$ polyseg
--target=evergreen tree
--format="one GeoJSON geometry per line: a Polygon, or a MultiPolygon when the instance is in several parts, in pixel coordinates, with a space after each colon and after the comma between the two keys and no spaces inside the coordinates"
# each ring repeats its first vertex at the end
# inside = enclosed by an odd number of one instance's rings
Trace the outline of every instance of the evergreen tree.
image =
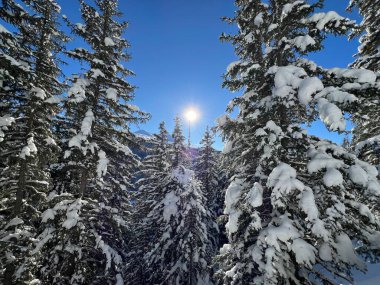
{"type": "Polygon", "coordinates": [[[202,188],[208,201],[206,206],[209,210],[212,216],[212,223],[209,227],[209,230],[212,235],[212,239],[215,250],[219,248],[219,230],[214,221],[216,221],[218,216],[222,215],[224,198],[223,193],[220,187],[220,174],[218,164],[218,154],[212,145],[214,144],[213,135],[209,128],[207,126],[204,136],[201,141],[201,146],[199,149],[199,154],[196,160],[195,167],[196,176],[202,184],[202,188]]]}
{"type": "Polygon", "coordinates": [[[223,35],[221,39],[233,42],[239,60],[228,67],[224,84],[232,91],[244,89],[244,94],[234,99],[229,108],[239,107],[238,119],[223,117],[218,121],[226,143],[224,152],[229,160],[229,172],[234,174],[226,192],[225,213],[228,217],[227,227],[229,243],[224,245],[218,258],[220,269],[216,275],[221,284],[338,284],[342,278],[352,282],[350,272],[355,267],[364,270],[365,265],[355,251],[351,241],[359,241],[364,248],[373,250],[378,247],[379,222],[366,204],[380,195],[380,186],[376,177],[378,173],[376,169],[335,144],[309,135],[301,128],[303,124],[314,121],[317,114],[331,131],[345,131],[346,123],[340,107],[355,102],[355,96],[334,85],[328,85],[328,80],[320,81],[327,73],[338,79],[351,78],[353,84],[365,84],[369,79],[362,73],[338,69],[326,71],[303,56],[323,48],[323,41],[329,33],[343,34],[352,27],[353,23],[334,12],[314,13],[316,9],[322,8],[323,0],[315,2],[288,0],[273,1],[247,0],[236,0],[238,9],[234,18],[225,21],[238,24],[239,32],[235,35],[223,35]]]}
{"type": "Polygon", "coordinates": [[[174,169],[166,178],[163,182],[163,189],[164,198],[156,204],[151,214],[149,215],[160,228],[158,238],[153,241],[151,249],[146,255],[147,264],[152,270],[150,277],[149,284],[210,284],[209,267],[211,255],[210,252],[211,245],[209,239],[208,227],[207,226],[211,218],[209,211],[205,208],[206,203],[206,199],[203,195],[200,182],[196,179],[193,171],[187,169],[180,165],[174,169]]]}
{"type": "Polygon", "coordinates": [[[160,226],[150,215],[157,203],[164,198],[163,183],[170,172],[171,164],[169,152],[168,134],[163,121],[159,126],[159,134],[155,135],[153,141],[148,141],[151,145],[148,156],[143,160],[142,167],[140,174],[141,178],[137,183],[139,187],[136,193],[136,198],[132,223],[133,222],[134,236],[130,246],[131,250],[128,263],[128,284],[147,284],[149,275],[154,269],[150,267],[145,263],[144,256],[152,242],[157,240],[160,226]]]}
{"type": "Polygon", "coordinates": [[[1,170],[0,191],[0,210],[2,217],[0,225],[1,252],[0,267],[5,269],[0,280],[4,284],[27,284],[35,279],[36,269],[36,258],[33,254],[34,238],[37,232],[42,210],[46,202],[46,195],[51,187],[51,181],[48,167],[55,159],[57,147],[51,126],[52,118],[58,111],[57,102],[55,96],[61,94],[64,86],[57,78],[61,75],[59,55],[63,50],[63,45],[67,38],[59,29],[58,18],[60,7],[55,1],[39,0],[18,2],[11,0],[3,0],[0,9],[0,16],[2,20],[10,25],[15,32],[9,32],[5,27],[1,26],[0,33],[0,89],[1,95],[0,106],[0,140],[1,170]]]}
{"type": "MultiPolygon", "coordinates": [[[[353,131],[353,143],[355,147],[357,155],[362,159],[372,164],[380,166],[380,127],[377,119],[380,115],[380,109],[379,105],[380,95],[380,89],[374,81],[373,83],[357,89],[355,94],[360,100],[360,106],[354,114],[353,119],[356,126],[353,131]]],[[[361,44],[356,61],[350,66],[353,68],[368,69],[377,72],[380,70],[380,19],[377,12],[380,8],[380,1],[352,0],[349,7],[350,10],[356,5],[359,9],[359,13],[363,16],[363,20],[356,31],[352,35],[352,37],[360,34],[364,32],[360,39],[361,44]]]]}
{"type": "Polygon", "coordinates": [[[177,116],[176,115],[175,121],[175,125],[174,130],[172,136],[173,140],[172,149],[171,148],[173,158],[172,161],[173,161],[172,165],[173,167],[177,167],[178,165],[182,165],[186,162],[188,158],[186,150],[185,142],[185,138],[182,132],[181,119],[177,116]]]}
{"type": "Polygon", "coordinates": [[[64,175],[60,175],[69,182],[60,182],[49,196],[50,208],[44,212],[42,222],[47,224],[45,230],[40,234],[35,252],[41,249],[44,259],[40,273],[42,282],[48,284],[123,284],[125,273],[126,243],[130,233],[126,219],[129,215],[130,205],[129,191],[133,188],[132,177],[139,163],[138,157],[133,154],[130,148],[138,144],[135,136],[130,132],[129,124],[144,121],[147,116],[136,107],[128,103],[133,99],[133,87],[126,81],[126,77],[133,74],[122,65],[130,56],[125,52],[129,45],[122,35],[127,26],[127,22],[119,22],[117,18],[121,16],[116,0],[97,0],[95,8],[80,0],[83,23],[72,24],[73,33],[79,36],[89,45],[91,49],[77,48],[67,53],[70,57],[86,64],[89,68],[80,76],[74,77],[64,105],[67,120],[62,131],[68,134],[66,141],[67,145],[61,167],[64,175]]]}

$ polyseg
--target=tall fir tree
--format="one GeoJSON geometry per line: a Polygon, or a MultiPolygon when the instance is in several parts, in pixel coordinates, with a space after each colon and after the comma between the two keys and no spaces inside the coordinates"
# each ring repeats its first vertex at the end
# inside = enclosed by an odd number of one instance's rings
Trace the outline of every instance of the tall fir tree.
{"type": "Polygon", "coordinates": [[[59,111],[55,96],[62,93],[64,86],[58,79],[61,74],[59,57],[64,48],[64,42],[68,39],[59,29],[58,19],[60,8],[56,1],[38,0],[26,0],[21,2],[10,0],[3,0],[0,9],[0,18],[11,26],[13,33],[1,26],[0,37],[1,62],[0,67],[0,90],[1,94],[0,135],[1,170],[0,191],[0,210],[2,217],[0,224],[0,237],[2,241],[0,266],[5,269],[0,280],[3,284],[29,284],[36,276],[36,258],[33,253],[35,235],[39,230],[38,226],[41,219],[41,212],[46,205],[46,195],[52,186],[48,165],[54,161],[58,150],[51,126],[53,116],[59,111]]]}
{"type": "MultiPolygon", "coordinates": [[[[380,115],[380,109],[379,105],[380,99],[380,89],[377,83],[373,83],[358,89],[356,94],[360,101],[359,107],[354,114],[353,119],[356,126],[353,131],[353,142],[357,155],[362,159],[370,163],[380,167],[380,128],[377,119],[380,115]]],[[[360,46],[356,61],[350,66],[353,68],[368,69],[378,73],[380,66],[380,17],[377,15],[380,8],[380,1],[352,0],[348,9],[358,8],[360,13],[364,17],[362,22],[352,35],[352,37],[362,34],[360,38],[360,46]]]]}
{"type": "Polygon", "coordinates": [[[171,149],[172,155],[173,167],[177,167],[179,165],[184,165],[188,158],[187,151],[185,144],[185,138],[182,131],[181,119],[177,115],[175,118],[175,126],[172,135],[173,141],[171,149]]]}
{"type": "Polygon", "coordinates": [[[212,216],[212,222],[209,226],[209,231],[215,250],[219,248],[219,230],[215,222],[222,213],[223,211],[224,199],[223,192],[221,188],[222,183],[219,168],[218,163],[219,154],[213,147],[214,142],[212,131],[207,127],[204,135],[200,143],[201,145],[195,164],[195,172],[198,179],[202,184],[202,188],[207,200],[207,204],[206,206],[209,210],[212,216]]]}
{"type": "Polygon", "coordinates": [[[148,148],[148,154],[142,162],[141,170],[139,174],[140,178],[137,183],[138,189],[135,195],[135,202],[132,219],[133,229],[134,234],[133,239],[130,245],[131,251],[128,260],[128,284],[147,284],[150,275],[155,269],[148,266],[144,259],[144,257],[153,241],[156,241],[159,234],[160,225],[156,220],[152,218],[151,214],[158,201],[160,201],[164,198],[163,183],[170,172],[171,166],[168,138],[169,135],[165,127],[165,122],[159,124],[159,134],[154,135],[154,139],[147,142],[150,146],[148,148]]]}
{"type": "Polygon", "coordinates": [[[132,153],[130,148],[138,145],[137,140],[129,128],[130,123],[143,122],[148,116],[130,103],[133,98],[133,87],[126,81],[126,77],[133,74],[122,65],[129,57],[125,50],[130,46],[123,36],[127,23],[117,21],[121,14],[118,9],[118,0],[97,0],[94,7],[80,0],[83,23],[70,24],[74,33],[83,39],[90,49],[77,48],[67,53],[69,57],[86,64],[87,72],[73,78],[64,107],[66,118],[62,132],[67,133],[65,151],[61,168],[64,175],[58,175],[56,187],[49,197],[50,208],[43,213],[42,223],[46,224],[45,230],[39,235],[35,252],[44,257],[40,273],[41,282],[48,284],[122,284],[125,276],[125,262],[129,232],[127,221],[130,208],[129,192],[133,189],[132,177],[139,164],[138,157],[132,153]],[[59,182],[59,177],[68,181],[59,182]]]}
{"type": "Polygon", "coordinates": [[[239,60],[228,67],[224,85],[232,91],[243,89],[245,93],[231,102],[228,109],[239,108],[238,119],[223,117],[218,121],[226,143],[224,152],[229,160],[229,172],[234,174],[226,192],[224,213],[228,216],[227,228],[229,243],[224,245],[218,258],[220,269],[216,275],[221,284],[339,284],[342,279],[352,282],[351,269],[356,268],[364,270],[365,265],[356,252],[352,242],[360,241],[364,248],[374,250],[379,247],[379,222],[367,206],[371,199],[378,199],[380,192],[376,169],[335,144],[309,135],[302,129],[301,125],[315,120],[317,114],[331,131],[346,131],[346,122],[340,108],[357,101],[354,95],[322,78],[328,74],[337,79],[350,78],[352,84],[365,84],[372,80],[359,71],[351,72],[344,69],[325,70],[306,58],[306,54],[323,49],[323,40],[331,33],[336,35],[345,34],[354,24],[334,12],[315,13],[323,4],[322,0],[313,2],[289,0],[236,0],[237,10],[234,18],[225,18],[228,22],[238,24],[239,32],[235,35],[223,35],[221,39],[233,42],[239,60]]]}
{"type": "Polygon", "coordinates": [[[210,269],[212,246],[208,230],[208,225],[211,221],[211,217],[210,213],[205,206],[207,202],[203,194],[201,187],[201,183],[197,180],[193,171],[187,169],[181,165],[175,167],[167,176],[163,182],[164,186],[162,190],[164,198],[157,202],[150,215],[154,222],[159,225],[158,235],[152,242],[150,249],[145,257],[147,263],[151,270],[148,284],[187,284],[191,285],[200,284],[205,285],[210,283],[210,269]]]}

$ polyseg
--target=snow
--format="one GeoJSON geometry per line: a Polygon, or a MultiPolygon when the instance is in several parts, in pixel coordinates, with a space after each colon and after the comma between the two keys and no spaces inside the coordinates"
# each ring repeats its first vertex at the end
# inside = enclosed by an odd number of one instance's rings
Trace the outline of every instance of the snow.
{"type": "Polygon", "coordinates": [[[315,198],[313,192],[310,188],[306,188],[301,194],[301,196],[299,202],[299,207],[300,207],[302,211],[306,213],[308,217],[307,220],[309,221],[313,221],[317,220],[319,216],[319,212],[315,202],[315,198]]]}
{"type": "Polygon", "coordinates": [[[178,181],[181,185],[186,185],[190,183],[194,176],[194,171],[187,169],[181,166],[176,168],[172,171],[172,178],[173,178],[178,181]]]}
{"type": "Polygon", "coordinates": [[[23,220],[17,217],[16,217],[12,219],[11,219],[5,227],[4,229],[6,229],[10,227],[19,225],[24,223],[23,220]]]}
{"type": "Polygon", "coordinates": [[[291,248],[294,253],[296,257],[296,262],[299,264],[303,264],[307,266],[308,268],[312,268],[313,264],[315,264],[316,260],[316,256],[315,255],[317,251],[314,247],[302,239],[298,238],[293,241],[291,248]]]}
{"type": "Polygon", "coordinates": [[[327,167],[326,172],[323,178],[324,185],[328,187],[341,186],[343,183],[343,176],[341,173],[341,172],[334,168],[328,168],[327,167]]]}
{"type": "Polygon", "coordinates": [[[105,77],[104,73],[99,69],[95,68],[92,68],[91,71],[92,74],[91,77],[96,79],[100,76],[101,77],[105,77]]]}
{"type": "Polygon", "coordinates": [[[278,97],[286,97],[293,92],[294,89],[298,88],[302,80],[302,77],[304,77],[308,74],[301,68],[295,66],[291,66],[279,67],[274,66],[268,70],[267,74],[275,74],[274,82],[275,84],[273,91],[273,96],[278,97]]]}
{"type": "Polygon", "coordinates": [[[285,163],[280,163],[270,174],[267,181],[267,186],[273,189],[272,195],[277,199],[285,195],[290,194],[293,190],[297,190],[302,191],[305,187],[303,183],[296,178],[296,170],[289,165],[285,163]]]}
{"type": "Polygon", "coordinates": [[[63,222],[62,227],[69,229],[73,228],[77,224],[80,219],[79,214],[81,207],[84,203],[85,202],[80,199],[78,199],[75,201],[68,207],[66,215],[66,220],[63,222]]]}
{"type": "Polygon", "coordinates": [[[330,245],[327,243],[323,243],[319,248],[319,254],[320,258],[324,261],[332,261],[333,259],[330,245]]]}
{"type": "Polygon", "coordinates": [[[236,232],[238,228],[238,220],[240,216],[241,212],[236,209],[235,206],[238,201],[240,197],[242,190],[247,186],[244,180],[235,178],[230,184],[226,191],[225,198],[225,205],[224,214],[230,215],[227,223],[225,227],[227,227],[226,228],[230,234],[236,232]]]}
{"type": "Polygon", "coordinates": [[[365,69],[350,69],[338,68],[334,68],[329,70],[329,73],[333,74],[339,78],[350,78],[355,79],[359,83],[372,83],[376,82],[377,77],[375,73],[373,71],[365,69]]]}
{"type": "Polygon", "coordinates": [[[122,277],[121,274],[117,274],[116,277],[116,284],[114,285],[124,285],[124,282],[122,277]]]}
{"type": "Polygon", "coordinates": [[[177,204],[179,200],[179,198],[175,193],[173,190],[165,195],[165,197],[162,202],[164,207],[163,208],[163,217],[166,222],[169,222],[172,216],[174,216],[177,214],[178,210],[177,204]]]}
{"type": "Polygon", "coordinates": [[[103,150],[100,150],[98,153],[99,161],[98,159],[97,171],[97,175],[99,178],[105,175],[106,175],[107,171],[107,167],[109,162],[109,159],[107,159],[106,154],[103,150]]]}
{"type": "Polygon", "coordinates": [[[46,223],[49,220],[54,220],[56,212],[52,209],[48,209],[44,211],[41,217],[42,219],[42,223],[46,223]]]}
{"type": "Polygon", "coordinates": [[[311,159],[307,166],[309,174],[310,173],[314,173],[326,168],[339,169],[343,167],[344,166],[344,162],[340,160],[334,158],[329,154],[324,151],[323,148],[314,149],[316,148],[314,146],[309,150],[308,155],[311,159]]]}
{"type": "Polygon", "coordinates": [[[306,105],[308,105],[312,99],[312,95],[320,91],[324,88],[323,84],[319,78],[315,77],[310,77],[312,78],[307,78],[302,80],[299,86],[298,95],[299,100],[301,104],[306,105]]]}
{"type": "Polygon", "coordinates": [[[346,121],[341,110],[334,104],[323,98],[318,99],[318,109],[320,117],[320,118],[327,127],[332,131],[340,131],[342,132],[346,130],[346,121]]]}
{"type": "Polygon", "coordinates": [[[40,88],[36,87],[33,87],[31,90],[31,92],[34,96],[43,100],[46,98],[46,94],[44,90],[40,88]]]}
{"type": "Polygon", "coordinates": [[[85,26],[84,25],[80,23],[76,23],[75,25],[76,29],[77,29],[82,32],[85,33],[86,31],[85,26]]]}
{"type": "Polygon", "coordinates": [[[263,23],[264,22],[263,17],[263,13],[260,13],[255,17],[254,22],[255,26],[260,27],[263,23]]]}
{"type": "Polygon", "coordinates": [[[108,88],[106,91],[106,98],[114,101],[117,102],[117,90],[113,88],[108,88]]]}
{"type": "Polygon", "coordinates": [[[109,37],[105,37],[104,42],[105,45],[108,46],[115,46],[115,45],[114,41],[110,38],[109,37]]]}
{"type": "Polygon", "coordinates": [[[335,87],[330,86],[330,87],[325,88],[319,93],[314,98],[318,98],[322,97],[327,98],[329,102],[333,102],[345,104],[352,103],[358,100],[358,98],[354,95],[344,91],[342,91],[335,87]]]}
{"type": "Polygon", "coordinates": [[[70,98],[70,101],[77,103],[79,103],[85,100],[86,96],[85,95],[85,90],[88,85],[89,85],[89,81],[85,79],[76,79],[76,80],[73,84],[68,91],[68,93],[69,97],[73,97],[75,98],[70,98]]]}
{"type": "Polygon", "coordinates": [[[336,238],[336,242],[334,246],[337,252],[337,256],[338,260],[340,260],[348,264],[353,265],[357,265],[358,267],[364,270],[365,266],[363,262],[356,254],[353,247],[351,240],[347,234],[343,233],[340,233],[336,238]]]}
{"type": "Polygon", "coordinates": [[[116,268],[122,263],[122,259],[120,255],[112,248],[107,244],[105,243],[100,235],[94,231],[93,232],[93,233],[96,239],[96,247],[101,249],[107,260],[106,265],[106,271],[108,271],[111,267],[112,262],[114,262],[116,266],[116,268]]]}
{"type": "Polygon", "coordinates": [[[20,158],[25,159],[26,159],[27,156],[31,156],[33,153],[37,153],[37,149],[34,143],[34,139],[33,137],[29,137],[27,140],[27,145],[23,147],[20,154],[20,158]]]}
{"type": "Polygon", "coordinates": [[[263,201],[263,188],[259,183],[255,182],[253,187],[250,190],[247,195],[247,200],[249,204],[253,207],[259,207],[262,205],[263,201]]]}
{"type": "Polygon", "coordinates": [[[285,215],[283,215],[279,217],[280,221],[280,225],[277,227],[273,225],[269,225],[267,229],[267,233],[265,238],[268,245],[270,245],[274,247],[277,251],[281,251],[279,241],[286,243],[290,240],[294,240],[300,238],[300,235],[297,229],[293,224],[291,220],[285,215]]]}
{"type": "Polygon", "coordinates": [[[337,22],[335,24],[336,27],[339,26],[341,21],[345,20],[345,18],[341,16],[334,11],[330,11],[326,13],[317,13],[313,15],[313,16],[309,18],[309,22],[315,22],[318,30],[322,30],[326,27],[325,26],[333,22],[337,22]]]}
{"type": "Polygon", "coordinates": [[[310,46],[312,46],[316,44],[315,40],[310,36],[308,35],[304,36],[299,36],[293,39],[292,42],[298,49],[302,51],[306,51],[306,49],[310,46]]]}
{"type": "Polygon", "coordinates": [[[91,134],[92,122],[95,120],[94,115],[91,109],[90,109],[86,112],[85,117],[82,122],[81,131],[84,136],[87,136],[91,134]]]}
{"type": "Polygon", "coordinates": [[[366,171],[361,167],[358,165],[352,165],[349,170],[349,176],[352,182],[353,182],[358,185],[365,187],[367,186],[368,182],[368,175],[366,171]]]}
{"type": "Polygon", "coordinates": [[[7,116],[0,117],[0,141],[1,143],[4,139],[5,135],[4,130],[7,130],[9,126],[11,126],[15,121],[16,120],[12,117],[5,115],[7,116]]]}

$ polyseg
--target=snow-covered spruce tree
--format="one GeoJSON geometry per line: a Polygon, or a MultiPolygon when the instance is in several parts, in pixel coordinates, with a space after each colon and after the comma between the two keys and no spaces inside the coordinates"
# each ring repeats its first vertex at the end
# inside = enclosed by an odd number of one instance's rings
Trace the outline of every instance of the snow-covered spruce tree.
{"type": "MultiPolygon", "coordinates": [[[[160,225],[150,214],[159,201],[162,201],[165,195],[163,191],[164,184],[163,183],[170,172],[171,166],[168,139],[168,133],[165,127],[165,122],[159,124],[159,134],[154,135],[153,141],[149,141],[150,146],[148,151],[148,155],[143,161],[139,175],[141,178],[137,181],[138,189],[135,195],[135,204],[133,210],[132,222],[133,226],[133,239],[129,245],[129,248],[127,276],[128,284],[148,284],[150,273],[155,270],[145,263],[144,256],[152,243],[157,240],[159,233],[160,225]]],[[[153,280],[149,280],[152,284],[156,284],[153,280]]]]}
{"type": "Polygon", "coordinates": [[[135,136],[129,131],[129,124],[143,121],[148,116],[129,103],[133,98],[133,87],[126,81],[126,77],[132,73],[122,65],[129,57],[126,51],[128,44],[122,35],[127,25],[127,22],[118,22],[117,18],[121,16],[115,0],[97,0],[95,8],[80,0],[83,24],[71,25],[74,33],[80,37],[89,45],[91,49],[77,48],[67,54],[74,59],[87,64],[88,70],[74,79],[64,106],[67,119],[67,132],[71,135],[67,140],[68,148],[65,152],[64,170],[69,183],[62,183],[49,196],[51,208],[44,212],[42,222],[46,224],[46,230],[40,234],[38,243],[34,251],[41,254],[45,259],[40,270],[40,278],[43,284],[123,284],[128,229],[126,220],[130,205],[129,192],[132,187],[131,179],[139,163],[138,159],[129,148],[137,144],[135,136]]]}
{"type": "Polygon", "coordinates": [[[223,206],[224,202],[222,189],[220,188],[219,177],[220,174],[218,164],[218,153],[213,147],[214,142],[212,131],[207,127],[204,135],[200,143],[199,153],[195,163],[195,174],[202,184],[202,188],[207,200],[207,208],[210,212],[212,216],[212,224],[208,226],[210,233],[213,232],[211,235],[215,250],[219,248],[219,230],[215,222],[217,218],[223,211],[223,206]]]}
{"type": "Polygon", "coordinates": [[[60,8],[56,1],[38,0],[13,1],[8,0],[1,3],[0,12],[0,18],[11,26],[12,33],[1,26],[0,37],[0,90],[1,94],[0,105],[0,123],[2,130],[0,136],[1,177],[0,182],[0,212],[2,217],[0,221],[0,265],[1,269],[0,280],[1,284],[27,284],[35,278],[36,268],[36,258],[30,254],[34,246],[34,237],[38,230],[38,225],[41,218],[41,211],[46,202],[46,195],[51,186],[51,181],[48,166],[55,158],[57,148],[51,126],[52,118],[58,110],[54,96],[62,93],[64,85],[57,80],[61,73],[59,66],[59,56],[62,51],[66,36],[59,30],[58,17],[60,8]]]}
{"type": "Polygon", "coordinates": [[[173,161],[172,166],[175,167],[179,165],[183,165],[187,163],[188,161],[188,157],[187,150],[185,144],[185,138],[182,132],[182,129],[181,120],[177,115],[175,118],[175,126],[172,134],[173,142],[171,146],[172,160],[173,161]]]}
{"type": "MultiPolygon", "coordinates": [[[[261,1],[257,0],[236,0],[238,9],[234,18],[225,20],[238,25],[240,31],[235,35],[222,35],[223,40],[231,41],[240,60],[230,65],[223,84],[233,91],[243,89],[245,94],[234,99],[229,108],[239,107],[238,119],[223,117],[218,121],[226,142],[225,152],[230,162],[230,168],[235,174],[226,192],[225,212],[228,216],[227,229],[230,243],[224,245],[218,258],[220,269],[216,275],[221,284],[339,284],[341,279],[351,280],[351,268],[365,269],[365,265],[355,252],[353,242],[362,244],[367,249],[379,247],[379,223],[366,205],[370,198],[380,194],[380,188],[375,168],[333,143],[307,135],[301,126],[313,120],[318,113],[322,121],[333,131],[344,131],[346,127],[344,117],[338,106],[356,101],[355,96],[334,86],[324,86],[318,77],[325,72],[303,56],[323,48],[322,42],[328,33],[343,34],[354,24],[334,12],[314,13],[315,9],[321,8],[323,1],[316,2],[284,0],[261,1]]],[[[360,75],[356,73],[352,81],[359,82],[360,75]]]]}
{"type": "MultiPolygon", "coordinates": [[[[353,143],[356,149],[357,155],[362,159],[372,164],[380,166],[380,126],[378,123],[378,118],[380,115],[380,109],[379,105],[380,99],[380,82],[374,82],[371,84],[367,84],[358,88],[354,88],[360,101],[359,107],[354,114],[353,119],[356,125],[353,132],[353,143]]],[[[380,70],[380,18],[378,14],[380,7],[380,0],[373,1],[363,0],[351,0],[349,8],[351,10],[354,6],[358,7],[360,13],[363,17],[363,20],[356,32],[351,35],[354,36],[359,35],[364,32],[360,39],[361,45],[359,48],[359,53],[356,55],[357,59],[351,66],[353,68],[365,68],[377,72],[380,70]]]]}
{"type": "Polygon", "coordinates": [[[175,167],[163,182],[164,186],[162,190],[164,198],[156,204],[153,210],[149,216],[160,228],[158,237],[154,241],[150,250],[145,257],[151,270],[149,284],[188,284],[192,285],[199,284],[210,284],[209,267],[211,255],[210,252],[211,246],[207,226],[210,222],[211,217],[210,213],[205,207],[206,201],[201,188],[201,184],[196,178],[194,172],[180,165],[175,167]]]}

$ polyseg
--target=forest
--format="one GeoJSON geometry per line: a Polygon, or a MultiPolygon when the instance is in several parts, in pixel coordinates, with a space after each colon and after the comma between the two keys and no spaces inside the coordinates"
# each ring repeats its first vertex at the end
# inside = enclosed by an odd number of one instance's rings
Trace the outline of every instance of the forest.
{"type": "MultiPolygon", "coordinates": [[[[332,11],[323,10],[326,0],[236,0],[232,18],[220,14],[223,21],[236,27],[236,33],[221,33],[220,40],[232,46],[238,60],[229,65],[220,83],[227,90],[236,95],[212,126],[208,126],[198,147],[186,141],[184,122],[180,116],[173,118],[174,130],[169,133],[166,122],[157,122],[159,133],[145,136],[134,131],[132,125],[145,123],[152,118],[143,106],[134,105],[136,86],[130,83],[130,77],[136,75],[125,66],[130,60],[130,43],[125,37],[128,15],[121,12],[118,0],[79,0],[81,23],[61,13],[64,0],[2,0],[0,6],[0,285],[90,284],[129,285],[159,284],[172,285],[321,285],[356,284],[356,272],[366,272],[368,265],[380,267],[380,0],[347,0],[347,10],[360,15],[359,23],[332,11]],[[360,42],[352,63],[345,68],[326,68],[310,59],[310,54],[324,51],[324,44],[330,35],[360,42]],[[319,120],[332,132],[347,135],[343,145],[308,133],[306,127],[319,120]],[[61,67],[75,63],[81,66],[81,73],[63,74],[61,67]],[[214,143],[217,136],[223,139],[224,150],[215,149],[214,143]]],[[[377,278],[371,285],[380,284],[377,278]]]]}

